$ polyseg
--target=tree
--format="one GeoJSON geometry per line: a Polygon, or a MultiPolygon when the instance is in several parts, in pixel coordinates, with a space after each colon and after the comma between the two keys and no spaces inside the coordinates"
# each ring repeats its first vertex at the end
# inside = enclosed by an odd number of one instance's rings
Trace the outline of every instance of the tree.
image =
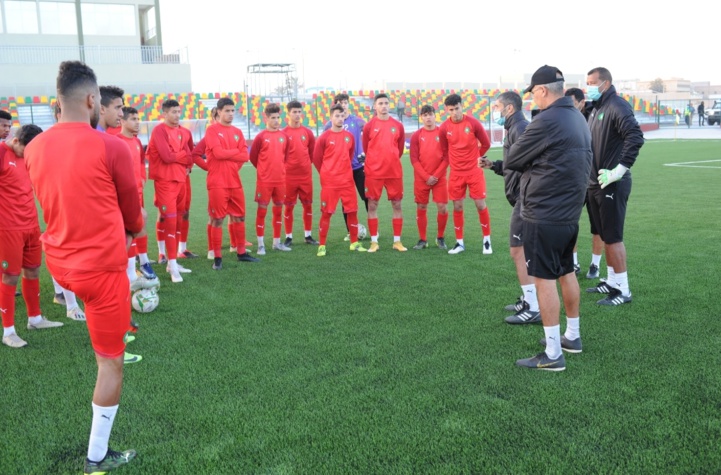
{"type": "Polygon", "coordinates": [[[285,84],[277,87],[273,92],[276,95],[280,96],[285,97],[289,100],[297,98],[299,89],[303,89],[304,85],[300,83],[298,77],[288,75],[286,77],[285,84]]]}
{"type": "Polygon", "coordinates": [[[665,86],[663,80],[660,78],[656,78],[650,83],[650,87],[651,91],[657,93],[661,93],[665,92],[665,86]]]}

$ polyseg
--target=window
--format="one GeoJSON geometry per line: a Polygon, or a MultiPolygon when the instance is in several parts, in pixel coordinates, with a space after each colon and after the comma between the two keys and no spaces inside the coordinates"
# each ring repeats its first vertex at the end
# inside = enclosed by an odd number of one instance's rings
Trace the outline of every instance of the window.
{"type": "Polygon", "coordinates": [[[100,4],[84,3],[81,6],[84,35],[136,36],[136,29],[135,6],[130,5],[100,4]]]}
{"type": "Polygon", "coordinates": [[[75,4],[71,3],[51,2],[39,2],[40,20],[41,30],[43,34],[77,34],[77,26],[75,4]]]}
{"type": "Polygon", "coordinates": [[[145,12],[145,26],[146,24],[145,39],[147,40],[152,38],[156,36],[156,24],[155,11],[155,7],[152,7],[145,12]]]}
{"type": "Polygon", "coordinates": [[[39,33],[37,13],[37,4],[33,1],[25,1],[9,0],[5,2],[5,13],[6,17],[7,33],[22,34],[35,34],[39,33]]]}

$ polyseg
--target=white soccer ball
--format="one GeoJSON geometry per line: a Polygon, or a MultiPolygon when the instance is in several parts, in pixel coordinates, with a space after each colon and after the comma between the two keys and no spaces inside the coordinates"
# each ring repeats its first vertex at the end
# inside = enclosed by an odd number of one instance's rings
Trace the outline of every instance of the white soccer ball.
{"type": "Polygon", "coordinates": [[[157,308],[159,304],[159,297],[155,288],[151,289],[140,289],[133,293],[131,300],[133,309],[141,313],[147,313],[151,312],[157,308]]]}
{"type": "Polygon", "coordinates": [[[361,240],[365,239],[367,236],[367,231],[366,227],[362,224],[359,223],[358,226],[358,239],[361,240]]]}

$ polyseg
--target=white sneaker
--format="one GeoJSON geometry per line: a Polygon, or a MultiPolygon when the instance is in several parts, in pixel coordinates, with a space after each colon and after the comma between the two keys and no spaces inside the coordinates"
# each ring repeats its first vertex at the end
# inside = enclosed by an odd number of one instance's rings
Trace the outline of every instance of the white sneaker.
{"type": "Polygon", "coordinates": [[[73,320],[78,321],[86,321],[86,317],[83,311],[80,307],[75,307],[67,311],[67,317],[73,320]]]}
{"type": "Polygon", "coordinates": [[[2,342],[3,344],[12,348],[20,348],[26,346],[27,342],[19,337],[17,334],[13,333],[9,335],[2,338],[2,342]]]}
{"type": "Polygon", "coordinates": [[[234,253],[237,254],[237,247],[231,247],[233,246],[229,247],[229,251],[230,253],[234,253]]]}
{"type": "Polygon", "coordinates": [[[259,246],[257,250],[257,254],[262,256],[265,255],[266,255],[265,247],[263,246],[259,246]]]}
{"type": "MultiPolygon", "coordinates": [[[[176,264],[177,268],[177,272],[182,274],[185,273],[192,273],[192,269],[188,269],[179,264],[176,264]]],[[[170,267],[168,265],[166,268],[166,272],[171,273],[170,267]]]]}
{"type": "Polygon", "coordinates": [[[172,271],[173,270],[168,270],[169,273],[171,277],[171,281],[174,283],[179,283],[183,282],[183,278],[178,270],[172,271]]]}
{"type": "Polygon", "coordinates": [[[45,329],[49,328],[53,328],[63,326],[63,322],[58,322],[47,320],[47,318],[41,315],[41,321],[35,324],[28,322],[27,326],[28,330],[45,329]]]}
{"type": "Polygon", "coordinates": [[[138,276],[136,280],[135,280],[130,284],[130,288],[131,292],[133,292],[142,289],[148,289],[161,286],[158,278],[152,279],[148,279],[142,276],[138,276]]]}
{"type": "Polygon", "coordinates": [[[345,243],[346,242],[350,242],[350,235],[348,232],[344,238],[345,243]]]}
{"type": "Polygon", "coordinates": [[[289,247],[282,243],[277,243],[279,244],[273,244],[272,250],[284,251],[290,251],[293,249],[289,247]]]}
{"type": "Polygon", "coordinates": [[[454,247],[450,250],[449,249],[448,254],[454,255],[465,251],[465,246],[458,243],[456,243],[454,247]]]}
{"type": "Polygon", "coordinates": [[[207,254],[207,259],[210,260],[214,260],[214,251],[210,250],[207,254]]]}
{"type": "Polygon", "coordinates": [[[483,248],[483,254],[492,254],[493,252],[492,250],[490,237],[484,237],[483,248]]]}

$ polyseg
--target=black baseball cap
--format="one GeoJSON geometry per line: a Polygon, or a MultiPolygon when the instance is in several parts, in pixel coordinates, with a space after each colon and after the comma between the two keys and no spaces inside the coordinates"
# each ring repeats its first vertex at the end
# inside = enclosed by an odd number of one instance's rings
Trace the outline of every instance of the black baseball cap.
{"type": "Polygon", "coordinates": [[[548,84],[561,81],[564,81],[563,74],[558,68],[548,65],[544,65],[535,72],[532,77],[531,84],[524,90],[524,94],[530,92],[535,86],[548,84]],[[558,75],[562,76],[559,78],[556,76],[558,75]]]}

